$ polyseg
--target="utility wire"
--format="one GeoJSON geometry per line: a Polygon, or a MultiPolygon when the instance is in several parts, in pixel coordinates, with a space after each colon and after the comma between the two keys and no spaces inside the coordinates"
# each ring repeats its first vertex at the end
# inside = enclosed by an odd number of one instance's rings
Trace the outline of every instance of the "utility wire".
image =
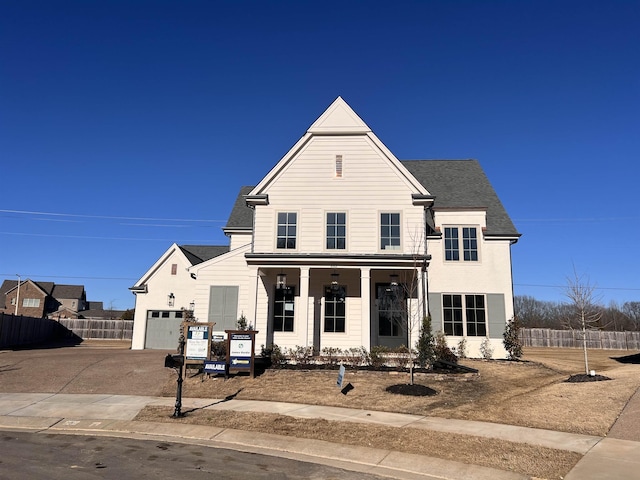
{"type": "Polygon", "coordinates": [[[25,215],[46,216],[68,217],[77,218],[91,218],[98,219],[121,220],[146,221],[164,221],[187,222],[221,223],[225,223],[227,220],[199,219],[186,219],[166,218],[144,217],[107,216],[99,215],[74,214],[50,212],[13,210],[4,209],[0,209],[0,213],[8,213],[25,215]]]}

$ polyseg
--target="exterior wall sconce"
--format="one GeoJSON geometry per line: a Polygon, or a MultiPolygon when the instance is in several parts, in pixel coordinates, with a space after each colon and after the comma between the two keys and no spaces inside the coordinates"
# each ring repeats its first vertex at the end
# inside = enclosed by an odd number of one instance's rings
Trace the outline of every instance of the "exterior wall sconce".
{"type": "Polygon", "coordinates": [[[287,275],[284,273],[279,273],[276,278],[276,282],[277,288],[282,289],[286,288],[286,279],[287,275]]]}
{"type": "Polygon", "coordinates": [[[337,291],[339,287],[339,281],[338,283],[339,277],[339,273],[335,272],[331,274],[331,288],[333,291],[337,291]]]}
{"type": "Polygon", "coordinates": [[[168,306],[172,307],[174,306],[175,298],[174,294],[172,293],[171,292],[168,296],[168,300],[167,302],[168,306]]]}

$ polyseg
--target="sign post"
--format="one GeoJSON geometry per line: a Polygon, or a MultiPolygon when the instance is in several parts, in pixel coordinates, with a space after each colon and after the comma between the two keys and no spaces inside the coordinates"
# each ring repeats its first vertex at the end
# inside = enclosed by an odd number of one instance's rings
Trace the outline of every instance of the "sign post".
{"type": "Polygon", "coordinates": [[[227,362],[229,373],[249,371],[253,379],[255,376],[255,335],[259,332],[252,330],[224,330],[227,335],[227,362]]]}

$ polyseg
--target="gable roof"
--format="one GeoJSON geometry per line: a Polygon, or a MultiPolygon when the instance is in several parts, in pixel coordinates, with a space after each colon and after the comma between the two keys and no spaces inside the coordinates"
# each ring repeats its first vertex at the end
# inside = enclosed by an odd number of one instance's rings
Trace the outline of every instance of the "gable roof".
{"type": "Polygon", "coordinates": [[[191,264],[192,265],[196,265],[204,262],[228,252],[229,252],[229,246],[220,246],[198,245],[183,245],[179,247],[180,249],[191,264]]]}
{"type": "Polygon", "coordinates": [[[290,163],[296,159],[298,155],[316,136],[338,136],[351,135],[365,137],[396,172],[398,176],[414,193],[425,195],[424,187],[406,170],[395,156],[376,136],[364,122],[340,96],[334,101],[312,125],[298,141],[277,163],[248,195],[249,201],[258,203],[264,201],[261,197],[267,193],[269,187],[284,171],[290,163]]]}
{"type": "Polygon", "coordinates": [[[52,291],[51,296],[57,299],[80,299],[84,297],[84,286],[80,285],[64,285],[54,284],[52,291]]]}
{"type": "Polygon", "coordinates": [[[253,186],[242,186],[236,199],[226,225],[223,229],[223,231],[252,229],[253,225],[253,210],[247,205],[245,197],[256,187],[253,186]]]}
{"type": "Polygon", "coordinates": [[[486,208],[487,227],[485,235],[492,236],[520,236],[480,165],[477,160],[420,160],[402,161],[403,165],[412,173],[435,198],[434,208],[486,208]]]}

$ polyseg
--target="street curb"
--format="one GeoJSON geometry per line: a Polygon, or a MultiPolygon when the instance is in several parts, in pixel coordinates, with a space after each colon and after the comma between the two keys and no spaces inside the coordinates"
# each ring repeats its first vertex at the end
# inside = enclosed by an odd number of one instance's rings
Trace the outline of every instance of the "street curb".
{"type": "Polygon", "coordinates": [[[77,420],[62,418],[0,416],[0,430],[61,434],[90,435],[185,443],[285,458],[298,461],[320,464],[352,471],[379,475],[404,480],[451,479],[496,480],[525,480],[528,476],[501,470],[431,457],[366,447],[337,444],[320,440],[312,440],[286,436],[205,426],[116,420],[87,419],[77,420]]]}

